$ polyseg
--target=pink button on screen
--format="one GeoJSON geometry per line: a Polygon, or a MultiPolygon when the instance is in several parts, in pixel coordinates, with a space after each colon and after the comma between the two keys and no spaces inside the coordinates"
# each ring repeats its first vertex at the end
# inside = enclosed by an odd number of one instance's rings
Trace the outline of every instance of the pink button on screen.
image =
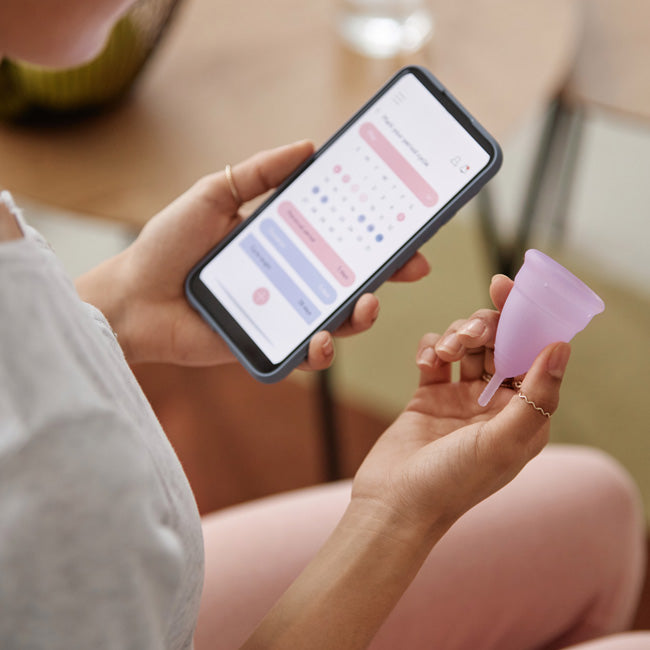
{"type": "Polygon", "coordinates": [[[253,300],[255,304],[260,306],[266,304],[270,297],[270,293],[268,289],[264,287],[260,287],[254,291],[253,296],[253,300]]]}

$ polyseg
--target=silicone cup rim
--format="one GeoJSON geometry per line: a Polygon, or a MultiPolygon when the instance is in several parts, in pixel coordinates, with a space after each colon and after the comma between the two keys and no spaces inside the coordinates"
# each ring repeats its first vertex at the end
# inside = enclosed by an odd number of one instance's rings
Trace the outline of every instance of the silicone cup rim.
{"type": "MultiPolygon", "coordinates": [[[[533,271],[542,266],[547,273],[551,273],[560,284],[568,285],[571,290],[571,303],[579,302],[580,307],[585,311],[590,320],[596,315],[604,311],[605,305],[603,300],[582,280],[555,260],[537,249],[528,249],[525,254],[525,263],[517,274],[518,276],[524,270],[526,262],[531,263],[524,272],[527,276],[528,271],[533,271]]],[[[558,289],[558,285],[550,285],[546,282],[544,286],[549,286],[559,298],[568,301],[566,294],[558,289]]]]}

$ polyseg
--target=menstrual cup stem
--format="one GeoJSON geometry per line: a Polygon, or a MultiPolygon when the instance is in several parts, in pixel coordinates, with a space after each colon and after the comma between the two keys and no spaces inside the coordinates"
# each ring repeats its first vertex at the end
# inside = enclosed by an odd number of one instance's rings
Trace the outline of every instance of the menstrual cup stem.
{"type": "Polygon", "coordinates": [[[506,377],[496,374],[495,373],[479,397],[478,402],[480,406],[485,407],[489,403],[496,391],[500,386],[503,381],[506,377]]]}

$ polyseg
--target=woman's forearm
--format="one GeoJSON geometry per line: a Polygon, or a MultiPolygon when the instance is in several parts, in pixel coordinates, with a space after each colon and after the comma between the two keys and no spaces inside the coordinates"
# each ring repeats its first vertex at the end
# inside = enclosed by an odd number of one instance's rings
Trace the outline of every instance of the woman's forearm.
{"type": "Polygon", "coordinates": [[[417,531],[400,520],[372,512],[364,505],[353,502],[324,546],[272,609],[243,647],[247,650],[267,649],[356,650],[367,646],[415,576],[433,546],[445,531],[432,528],[426,531],[417,531]]]}
{"type": "Polygon", "coordinates": [[[105,261],[79,277],[75,281],[75,285],[81,299],[99,309],[107,319],[117,336],[127,361],[134,361],[135,353],[128,326],[128,314],[126,300],[122,290],[123,285],[122,270],[122,253],[105,261]]]}

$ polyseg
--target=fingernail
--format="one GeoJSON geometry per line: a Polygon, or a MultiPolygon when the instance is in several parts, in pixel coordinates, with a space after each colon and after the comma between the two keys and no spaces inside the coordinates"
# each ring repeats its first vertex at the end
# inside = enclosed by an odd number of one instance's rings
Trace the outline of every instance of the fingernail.
{"type": "Polygon", "coordinates": [[[547,363],[547,371],[551,376],[559,379],[563,377],[570,355],[571,349],[569,345],[564,343],[558,343],[549,356],[547,363]]]}
{"type": "Polygon", "coordinates": [[[379,315],[380,309],[380,304],[378,303],[375,309],[374,313],[372,317],[372,322],[374,323],[377,319],[379,315]]]}
{"type": "Polygon", "coordinates": [[[454,333],[448,335],[441,340],[436,346],[437,349],[441,349],[451,354],[455,353],[459,350],[461,345],[456,334],[454,333]]]}
{"type": "Polygon", "coordinates": [[[485,332],[486,328],[485,324],[482,320],[478,319],[472,319],[458,331],[460,332],[458,333],[472,337],[478,337],[485,332]]]}
{"type": "Polygon", "coordinates": [[[436,355],[435,350],[431,347],[427,347],[422,350],[419,353],[416,361],[417,365],[423,365],[428,367],[433,368],[436,359],[436,355]]]}
{"type": "Polygon", "coordinates": [[[326,340],[324,342],[321,347],[322,353],[327,357],[331,356],[333,353],[333,346],[332,339],[328,336],[326,340]]]}

